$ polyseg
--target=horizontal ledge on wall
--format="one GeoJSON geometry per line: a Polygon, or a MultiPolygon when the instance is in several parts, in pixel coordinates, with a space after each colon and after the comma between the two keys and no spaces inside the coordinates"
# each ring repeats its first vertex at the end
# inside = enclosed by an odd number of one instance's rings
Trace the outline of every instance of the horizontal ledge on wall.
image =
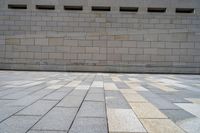
{"type": "Polygon", "coordinates": [[[176,13],[194,13],[194,8],[176,8],[176,13]]]}
{"type": "Polygon", "coordinates": [[[120,7],[119,11],[120,10],[122,12],[138,12],[138,7],[120,7]]]}
{"type": "Polygon", "coordinates": [[[93,6],[91,7],[92,11],[110,11],[111,9],[111,7],[107,6],[93,6]]]}
{"type": "Polygon", "coordinates": [[[27,9],[27,5],[25,4],[8,4],[8,8],[11,9],[27,9]]]}
{"type": "MultiPolygon", "coordinates": [[[[193,8],[176,8],[170,9],[169,7],[169,13],[172,13],[172,9],[174,13],[181,14],[199,14],[199,12],[195,13],[195,9],[193,8]]],[[[165,13],[167,12],[167,8],[165,7],[146,7],[147,14],[148,13],[165,13]]],[[[123,7],[119,7],[118,10],[120,12],[134,12],[132,13],[140,12],[139,9],[140,7],[122,6],[123,7]]],[[[70,11],[81,11],[85,8],[81,5],[64,5],[63,8],[63,10],[70,11]]],[[[29,5],[21,3],[23,4],[8,4],[7,7],[9,9],[28,9],[28,6],[29,5]]],[[[42,10],[54,10],[56,9],[55,7],[57,6],[53,5],[35,5],[35,9],[42,10]]],[[[91,6],[91,10],[94,11],[111,11],[111,6],[91,6]]],[[[87,7],[86,10],[88,9],[87,7]]],[[[142,12],[144,13],[143,10],[142,12]]]]}
{"type": "Polygon", "coordinates": [[[79,10],[83,10],[83,7],[81,6],[66,6],[68,5],[64,6],[64,10],[75,10],[75,11],[79,10]]]}
{"type": "Polygon", "coordinates": [[[43,10],[55,10],[55,5],[36,5],[36,9],[43,10]]]}
{"type": "Polygon", "coordinates": [[[153,7],[149,7],[148,9],[147,7],[147,12],[154,13],[165,13],[166,12],[166,8],[153,7]]]}

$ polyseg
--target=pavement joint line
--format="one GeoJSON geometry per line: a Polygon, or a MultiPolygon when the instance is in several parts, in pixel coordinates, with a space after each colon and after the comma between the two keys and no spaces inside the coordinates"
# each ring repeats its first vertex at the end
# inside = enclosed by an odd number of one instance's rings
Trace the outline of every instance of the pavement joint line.
{"type": "MultiPolygon", "coordinates": [[[[48,113],[49,112],[55,107],[56,107],[57,103],[58,104],[68,95],[74,90],[74,88],[70,90],[62,99],[58,100],[58,102],[53,106],[51,106],[53,107],[49,109],[49,111],[48,111],[43,115],[41,115],[43,116],[39,118],[37,122],[32,125],[25,133],[27,133],[30,129],[31,131],[31,127],[32,129],[44,116],[45,118],[46,113],[47,115],[48,113]]],[[[66,84],[67,85],[69,82],[66,83],[66,84]]],[[[72,78],[71,83],[73,80],[72,78]]],[[[57,91],[56,89],[55,91],[57,91]]],[[[50,92],[50,94],[51,94],[51,93],[50,92]]]]}
{"type": "Polygon", "coordinates": [[[58,108],[78,108],[76,107],[69,107],[59,106],[55,106],[58,108]]]}
{"type": "MultiPolygon", "coordinates": [[[[43,98],[52,93],[55,91],[57,90],[55,90],[51,92],[38,99],[32,103],[26,106],[21,106],[19,107],[23,107],[23,108],[14,113],[8,117],[0,121],[0,123],[1,123],[9,118],[13,116],[24,109],[30,106],[43,98]]],[[[45,87],[41,89],[40,90],[47,88],[45,87]]],[[[31,94],[33,94],[32,92],[31,94]]],[[[73,81],[73,80],[72,79],[72,81],[73,81]]]]}
{"type": "Polygon", "coordinates": [[[89,100],[83,100],[85,101],[90,102],[94,102],[101,103],[105,101],[97,101],[89,100]]]}
{"type": "MultiPolygon", "coordinates": [[[[29,93],[28,95],[32,94],[36,92],[41,90],[47,87],[42,87],[39,89],[29,93]]],[[[7,95],[12,94],[12,92],[8,94],[4,95],[0,97],[8,96],[7,95]]],[[[27,87],[19,92],[23,91],[27,89],[27,87]]],[[[36,86],[33,86],[33,87],[36,87],[37,85],[36,86]]],[[[32,88],[32,87],[29,87],[32,88]]],[[[43,84],[43,83],[42,83],[43,84]]],[[[45,84],[45,83],[44,83],[45,84]]],[[[39,85],[38,85],[39,86],[39,85]]]]}
{"type": "Polygon", "coordinates": [[[43,116],[41,115],[32,115],[20,114],[16,114],[13,116],[43,116]]]}
{"type": "Polygon", "coordinates": [[[53,99],[40,99],[43,101],[57,101],[59,100],[53,99]]]}
{"type": "MultiPolygon", "coordinates": [[[[46,112],[45,114],[41,115],[42,117],[39,118],[38,121],[33,124],[25,133],[26,133],[34,127],[40,120],[46,116],[47,113],[48,115],[48,112],[49,112],[54,108],[55,108],[58,103],[63,99],[65,98],[63,97],[62,99],[57,102],[57,104],[56,104],[49,109],[50,110],[46,112]]],[[[72,88],[72,90],[70,92],[74,90],[72,88]]],[[[65,94],[68,95],[70,93],[65,94]]]]}
{"type": "MultiPolygon", "coordinates": [[[[23,108],[14,113],[8,117],[4,119],[1,121],[0,122],[0,123],[4,121],[13,116],[24,109],[30,106],[40,100],[41,99],[37,99],[37,100],[30,104],[26,106],[21,106],[19,107],[23,107],[23,108]]],[[[49,92],[48,94],[47,94],[42,97],[40,98],[42,98],[50,94],[49,92]]]]}
{"type": "Polygon", "coordinates": [[[55,129],[49,130],[44,130],[36,129],[32,129],[28,131],[57,131],[57,132],[61,131],[66,132],[68,130],[53,130],[55,129]]]}
{"type": "MultiPolygon", "coordinates": [[[[87,91],[80,105],[79,106],[74,118],[71,123],[67,132],[68,133],[69,133],[70,130],[73,124],[76,119],[80,109],[81,109],[82,103],[83,105],[84,100],[86,97],[88,93],[91,88],[89,86],[89,90],[88,88],[87,91]]],[[[96,73],[92,79],[92,83],[91,81],[90,86],[93,85],[91,84],[95,81],[96,73]]]]}
{"type": "Polygon", "coordinates": [[[78,116],[78,118],[105,118],[107,117],[103,117],[91,116],[78,116]]]}
{"type": "Polygon", "coordinates": [[[107,132],[109,132],[109,126],[108,121],[107,108],[106,99],[105,88],[104,83],[105,77],[103,77],[103,90],[104,94],[105,108],[106,118],[107,132]]]}
{"type": "MultiPolygon", "coordinates": [[[[128,104],[130,108],[133,112],[138,120],[141,124],[147,133],[148,133],[148,131],[144,124],[143,124],[138,116],[134,111],[130,104],[131,103],[135,103],[133,102],[129,102],[126,98],[122,92],[120,92],[121,94],[124,98],[128,104]]],[[[145,97],[141,96],[143,95],[137,94],[139,95],[145,99],[146,100],[147,100],[147,102],[136,102],[139,103],[147,103],[148,101],[145,97]]]]}

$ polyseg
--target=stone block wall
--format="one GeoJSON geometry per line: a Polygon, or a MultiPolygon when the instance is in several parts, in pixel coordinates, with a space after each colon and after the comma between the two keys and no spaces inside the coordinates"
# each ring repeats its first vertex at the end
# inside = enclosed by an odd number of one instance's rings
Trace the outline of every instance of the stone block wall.
{"type": "Polygon", "coordinates": [[[165,73],[200,73],[200,0],[195,0],[188,1],[186,0],[121,0],[96,0],[92,1],[88,0],[71,0],[67,1],[63,0],[42,0],[0,0],[0,69],[27,70],[47,70],[70,71],[92,71],[115,72],[142,72],[165,73]],[[91,11],[91,6],[109,6],[111,11],[91,11]],[[36,5],[55,5],[55,10],[40,10],[35,8],[36,5]],[[23,4],[27,5],[27,9],[8,9],[8,4],[23,4]],[[138,7],[138,12],[123,12],[119,11],[119,7],[138,7]],[[82,6],[83,10],[78,11],[72,10],[71,11],[62,9],[64,5],[71,6],[82,6]],[[153,13],[146,10],[150,7],[157,8],[166,8],[166,12],[153,13]],[[194,13],[176,13],[176,8],[184,9],[189,8],[194,9],[194,13]]]}

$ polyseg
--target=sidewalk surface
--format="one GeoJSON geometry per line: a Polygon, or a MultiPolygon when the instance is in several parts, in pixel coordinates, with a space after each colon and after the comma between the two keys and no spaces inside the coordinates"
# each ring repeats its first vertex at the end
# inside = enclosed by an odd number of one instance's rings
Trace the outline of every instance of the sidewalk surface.
{"type": "Polygon", "coordinates": [[[53,72],[38,72],[16,71],[0,71],[0,133],[67,133],[65,132],[74,133],[138,133],[142,132],[157,133],[181,133],[183,132],[196,133],[200,131],[200,75],[176,75],[154,74],[123,74],[101,73],[85,73],[53,72]]]}

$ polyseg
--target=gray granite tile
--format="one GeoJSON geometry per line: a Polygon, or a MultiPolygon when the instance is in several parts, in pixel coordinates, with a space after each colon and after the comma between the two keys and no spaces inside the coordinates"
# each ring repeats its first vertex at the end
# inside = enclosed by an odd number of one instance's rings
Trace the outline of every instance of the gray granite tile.
{"type": "Polygon", "coordinates": [[[69,95],[67,96],[63,99],[62,99],[58,105],[56,106],[69,107],[73,107],[78,108],[81,104],[84,98],[83,96],[69,95]]]}
{"type": "Polygon", "coordinates": [[[126,100],[123,96],[119,91],[105,91],[105,95],[107,108],[120,108],[127,109],[131,108],[127,101],[126,100]]]}
{"type": "Polygon", "coordinates": [[[23,108],[24,107],[17,107],[7,106],[3,106],[5,107],[1,107],[0,110],[0,122],[5,119],[11,116],[23,108]]]}
{"type": "Polygon", "coordinates": [[[122,82],[114,82],[117,87],[117,88],[122,89],[129,89],[130,88],[126,83],[122,82]]]}
{"type": "Polygon", "coordinates": [[[103,102],[96,102],[84,101],[78,113],[78,117],[106,117],[105,110],[105,103],[103,102]]]}
{"type": "Polygon", "coordinates": [[[103,88],[97,87],[90,87],[90,91],[89,89],[88,94],[93,93],[104,93],[104,92],[103,88]]]}
{"type": "Polygon", "coordinates": [[[0,132],[3,133],[24,133],[39,120],[39,117],[37,116],[13,116],[11,117],[5,121],[1,123],[0,124],[0,132]]]}
{"type": "Polygon", "coordinates": [[[87,101],[102,101],[103,103],[104,99],[104,94],[93,93],[91,94],[87,94],[86,98],[84,99],[87,101]]]}
{"type": "Polygon", "coordinates": [[[64,96],[68,94],[70,92],[62,91],[58,91],[54,92],[44,97],[43,99],[50,100],[61,100],[64,96]]]}
{"type": "Polygon", "coordinates": [[[87,92],[87,90],[74,90],[68,95],[71,96],[73,95],[74,96],[85,96],[87,92]]]}
{"type": "Polygon", "coordinates": [[[192,119],[188,119],[183,121],[180,121],[176,124],[178,125],[187,132],[190,133],[199,133],[200,129],[200,118],[190,118],[192,119]]]}
{"type": "Polygon", "coordinates": [[[16,114],[18,115],[43,115],[49,111],[57,102],[58,101],[50,101],[44,100],[40,100],[27,107],[21,111],[16,114]]]}
{"type": "Polygon", "coordinates": [[[18,100],[17,100],[11,104],[9,105],[14,106],[27,106],[31,104],[39,99],[52,92],[54,90],[43,90],[39,91],[31,95],[28,95],[18,100]]]}
{"type": "Polygon", "coordinates": [[[150,102],[155,105],[158,109],[181,109],[179,107],[169,101],[159,97],[155,98],[147,98],[149,102],[150,102]]]}
{"type": "Polygon", "coordinates": [[[192,118],[196,117],[195,116],[188,112],[184,110],[180,109],[178,110],[159,110],[162,112],[170,119],[175,122],[184,120],[192,118]]]}
{"type": "Polygon", "coordinates": [[[8,104],[13,102],[14,101],[16,100],[12,100],[0,99],[0,105],[1,109],[2,107],[7,105],[8,104]]]}
{"type": "Polygon", "coordinates": [[[78,117],[80,118],[76,118],[75,121],[72,126],[69,132],[70,133],[105,133],[109,132],[107,130],[107,123],[105,118],[84,118],[78,117]]]}
{"type": "Polygon", "coordinates": [[[190,101],[185,100],[184,97],[178,96],[180,95],[168,94],[161,94],[160,97],[169,101],[173,103],[179,103],[181,102],[186,103],[190,101]]]}
{"type": "Polygon", "coordinates": [[[71,124],[75,116],[78,109],[76,108],[64,108],[56,107],[54,108],[43,117],[33,128],[33,129],[42,130],[63,130],[68,131],[71,124]]]}
{"type": "Polygon", "coordinates": [[[200,118],[200,105],[199,104],[189,103],[176,103],[176,105],[182,109],[183,109],[188,112],[189,112],[199,118],[200,118]]]}

